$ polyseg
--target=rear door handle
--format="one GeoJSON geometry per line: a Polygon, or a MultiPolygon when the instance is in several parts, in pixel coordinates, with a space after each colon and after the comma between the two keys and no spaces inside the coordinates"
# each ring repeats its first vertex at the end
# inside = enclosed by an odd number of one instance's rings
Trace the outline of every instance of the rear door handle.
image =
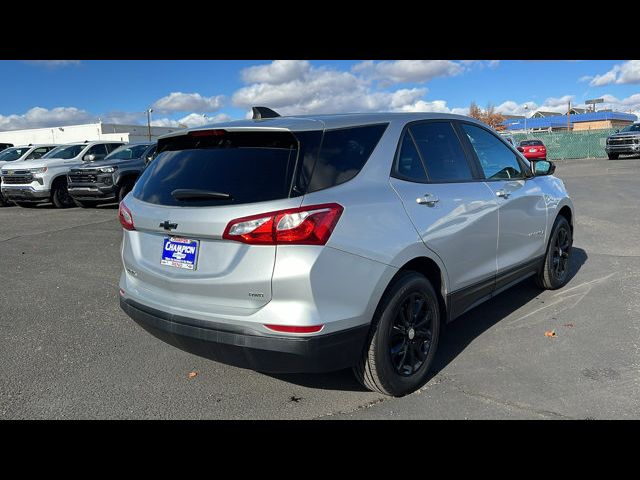
{"type": "Polygon", "coordinates": [[[510,193],[504,190],[499,190],[497,191],[496,192],[496,196],[507,199],[510,195],[510,193]]]}
{"type": "Polygon", "coordinates": [[[422,197],[418,197],[416,200],[417,203],[421,205],[426,205],[430,207],[434,207],[437,202],[439,202],[439,198],[436,197],[430,194],[426,194],[422,197]]]}

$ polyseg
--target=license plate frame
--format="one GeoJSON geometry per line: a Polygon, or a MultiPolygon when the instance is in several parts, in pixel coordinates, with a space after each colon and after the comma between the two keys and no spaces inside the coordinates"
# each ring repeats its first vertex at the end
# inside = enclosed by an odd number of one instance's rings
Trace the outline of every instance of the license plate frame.
{"type": "Polygon", "coordinates": [[[196,239],[191,239],[183,237],[173,236],[163,237],[163,245],[160,264],[183,270],[189,270],[193,271],[197,270],[197,266],[200,247],[200,241],[196,239]],[[168,248],[169,244],[172,246],[168,248]]]}

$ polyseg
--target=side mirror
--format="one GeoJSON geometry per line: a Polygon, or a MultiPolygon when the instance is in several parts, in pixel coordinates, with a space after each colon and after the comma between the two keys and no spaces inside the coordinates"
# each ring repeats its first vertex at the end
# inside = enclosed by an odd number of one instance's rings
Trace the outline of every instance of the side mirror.
{"type": "Polygon", "coordinates": [[[541,176],[552,175],[555,171],[555,166],[552,162],[545,160],[538,160],[534,162],[533,169],[535,176],[541,176]]]}
{"type": "Polygon", "coordinates": [[[96,160],[96,155],[94,154],[88,154],[83,157],[84,162],[85,161],[88,162],[92,162],[96,160]]]}
{"type": "Polygon", "coordinates": [[[518,146],[517,149],[519,152],[524,153],[524,148],[520,146],[518,146]]]}

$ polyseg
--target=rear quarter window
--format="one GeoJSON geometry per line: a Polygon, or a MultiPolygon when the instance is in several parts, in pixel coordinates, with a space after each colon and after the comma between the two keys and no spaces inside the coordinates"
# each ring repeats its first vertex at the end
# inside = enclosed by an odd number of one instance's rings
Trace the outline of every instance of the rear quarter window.
{"type": "Polygon", "coordinates": [[[331,130],[324,131],[322,143],[307,191],[312,192],[332,187],[347,182],[356,176],[366,163],[388,125],[388,124],[371,125],[331,130]]]}

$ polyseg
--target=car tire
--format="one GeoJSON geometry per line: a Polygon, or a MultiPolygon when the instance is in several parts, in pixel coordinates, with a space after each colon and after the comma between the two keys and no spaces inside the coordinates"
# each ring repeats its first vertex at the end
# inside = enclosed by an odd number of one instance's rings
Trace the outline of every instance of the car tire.
{"type": "Polygon", "coordinates": [[[374,316],[367,343],[360,360],[353,370],[356,377],[365,388],[394,397],[404,396],[422,387],[427,382],[430,366],[436,353],[440,329],[440,314],[438,298],[430,282],[425,276],[413,271],[406,271],[397,276],[383,296],[374,316]]]}
{"type": "Polygon", "coordinates": [[[545,256],[543,266],[536,279],[536,283],[540,288],[553,290],[563,287],[569,281],[569,270],[571,253],[573,240],[571,227],[567,219],[560,214],[555,220],[545,256]]]}
{"type": "Polygon", "coordinates": [[[53,204],[56,208],[68,208],[76,205],[75,204],[73,198],[70,196],[67,187],[66,179],[62,179],[55,182],[52,188],[51,200],[53,204]]]}
{"type": "Polygon", "coordinates": [[[617,160],[619,158],[619,154],[615,153],[608,153],[608,159],[611,160],[617,160]]]}
{"type": "Polygon", "coordinates": [[[120,186],[118,190],[118,202],[122,202],[128,193],[133,189],[134,183],[133,181],[129,180],[125,180],[120,186]]]}
{"type": "Polygon", "coordinates": [[[73,199],[74,203],[79,207],[84,208],[92,208],[96,207],[99,203],[95,201],[91,201],[79,200],[73,199]]]}
{"type": "Polygon", "coordinates": [[[12,203],[8,201],[0,194],[0,207],[11,206],[12,204],[12,203]]]}

